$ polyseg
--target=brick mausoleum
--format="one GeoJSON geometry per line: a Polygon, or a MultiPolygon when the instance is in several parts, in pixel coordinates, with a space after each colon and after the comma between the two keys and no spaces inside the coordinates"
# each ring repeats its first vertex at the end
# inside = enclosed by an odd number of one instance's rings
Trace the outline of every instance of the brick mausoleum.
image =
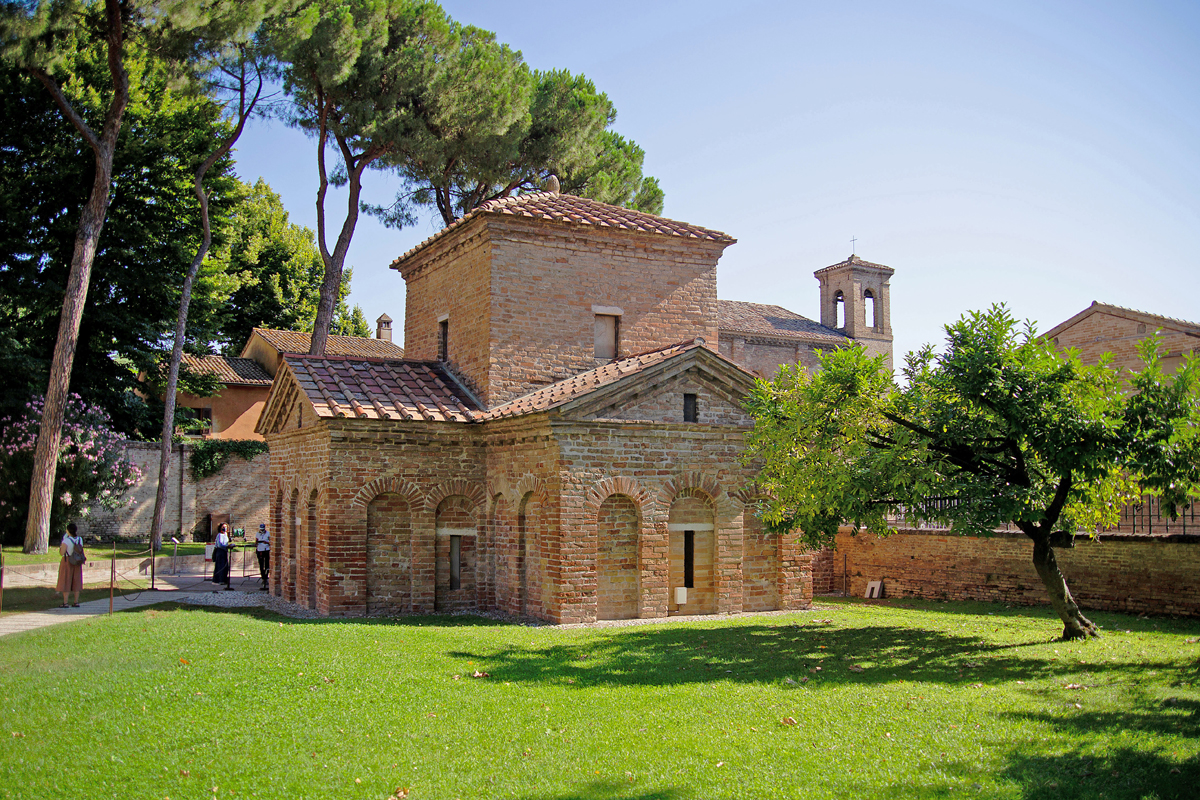
{"type": "Polygon", "coordinates": [[[751,420],[740,405],[756,374],[771,375],[780,363],[812,362],[814,349],[856,339],[891,358],[887,268],[854,258],[820,271],[823,325],[776,306],[717,301],[716,262],[734,239],[722,233],[564,194],[542,192],[492,202],[436,234],[391,264],[406,281],[405,359],[284,354],[257,429],[270,443],[270,490],[276,543],[271,592],[327,613],[342,615],[494,609],[560,622],[806,607],[812,596],[811,555],[791,536],[767,535],[750,510],[750,470],[738,460],[751,420]]]}

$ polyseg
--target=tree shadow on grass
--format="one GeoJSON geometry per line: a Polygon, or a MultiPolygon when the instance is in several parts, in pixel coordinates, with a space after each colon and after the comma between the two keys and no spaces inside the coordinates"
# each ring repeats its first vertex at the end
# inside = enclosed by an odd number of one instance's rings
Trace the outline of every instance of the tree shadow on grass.
{"type": "MultiPolygon", "coordinates": [[[[1045,642],[1014,644],[981,644],[977,635],[966,636],[903,626],[871,625],[844,628],[834,625],[786,623],[705,628],[641,627],[621,629],[603,637],[569,641],[538,648],[507,647],[493,652],[451,652],[446,655],[482,662],[493,676],[503,676],[504,680],[537,682],[558,681],[582,685],[673,685],[724,680],[753,683],[788,682],[797,689],[839,685],[880,685],[902,680],[959,685],[988,684],[1053,677],[1073,667],[1024,648],[1045,642]]],[[[1165,661],[1158,663],[1094,663],[1083,667],[1094,674],[1110,674],[1113,680],[1131,680],[1147,669],[1180,670],[1176,663],[1165,661]]]]}
{"type": "Polygon", "coordinates": [[[1194,760],[1180,761],[1165,753],[1130,748],[1116,747],[1100,755],[1076,750],[1057,755],[1032,752],[1016,752],[1009,756],[1009,764],[997,777],[1019,786],[1023,800],[1090,800],[1101,796],[1110,800],[1191,800],[1196,797],[1200,786],[1200,764],[1194,760]]]}
{"type": "MultiPolygon", "coordinates": [[[[570,636],[548,645],[525,647],[511,645],[494,650],[450,650],[445,655],[476,662],[495,679],[586,686],[669,686],[721,681],[749,683],[782,683],[797,690],[844,685],[881,685],[903,681],[926,682],[968,687],[1055,678],[1065,671],[1085,671],[1109,683],[1137,682],[1151,669],[1195,681],[1194,672],[1171,660],[1069,663],[1033,648],[1055,641],[1049,637],[1014,643],[983,643],[978,632],[964,634],[899,625],[875,624],[846,626],[807,615],[803,617],[775,617],[779,622],[721,624],[721,617],[704,626],[642,625],[594,631],[599,635],[570,636]]],[[[287,618],[258,606],[232,608],[171,604],[174,608],[247,617],[298,626],[344,626],[392,628],[480,628],[513,627],[513,622],[472,615],[301,619],[287,618]]]]}
{"type": "Polygon", "coordinates": [[[693,791],[677,788],[670,788],[648,791],[631,791],[630,784],[611,781],[604,781],[591,784],[565,793],[522,795],[522,800],[689,800],[695,796],[693,791]]]}
{"type": "Polygon", "coordinates": [[[1054,800],[1103,796],[1107,798],[1194,798],[1200,795],[1200,759],[1179,759],[1163,749],[1169,746],[1169,739],[1162,741],[1158,750],[1121,746],[1117,740],[1123,733],[1138,736],[1200,738],[1200,702],[1190,698],[1160,695],[1165,687],[1158,686],[1156,695],[1134,689],[1131,709],[1118,712],[1109,711],[1052,713],[1042,712],[1010,712],[1003,716],[1049,726],[1066,735],[1096,742],[1114,742],[1112,749],[1098,751],[1094,746],[1085,751],[1079,749],[1052,755],[1021,747],[1016,748],[1008,758],[1009,764],[999,777],[1020,784],[1025,800],[1054,800]]]}
{"type": "MultiPolygon", "coordinates": [[[[997,619],[1007,618],[1047,621],[1047,638],[1056,638],[1061,629],[1061,620],[1049,605],[1023,605],[984,601],[947,601],[914,597],[900,597],[871,600],[862,598],[830,597],[818,597],[813,598],[815,606],[838,610],[868,607],[880,607],[899,610],[915,610],[927,613],[985,616],[997,619]]],[[[1165,633],[1200,633],[1200,623],[1196,619],[1164,616],[1143,616],[1117,611],[1107,611],[1085,608],[1082,613],[1100,627],[1102,636],[1107,631],[1119,631],[1165,633]]]]}

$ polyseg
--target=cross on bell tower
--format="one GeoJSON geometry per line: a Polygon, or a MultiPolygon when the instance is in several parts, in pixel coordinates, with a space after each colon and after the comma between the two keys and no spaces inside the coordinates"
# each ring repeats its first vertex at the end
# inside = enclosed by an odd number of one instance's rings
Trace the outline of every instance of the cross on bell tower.
{"type": "Polygon", "coordinates": [[[886,366],[890,369],[892,365],[892,333],[890,317],[890,278],[895,271],[887,266],[866,261],[853,254],[844,261],[816,271],[814,275],[820,283],[821,299],[821,324],[837,330],[857,342],[863,344],[872,355],[884,353],[886,366]]]}

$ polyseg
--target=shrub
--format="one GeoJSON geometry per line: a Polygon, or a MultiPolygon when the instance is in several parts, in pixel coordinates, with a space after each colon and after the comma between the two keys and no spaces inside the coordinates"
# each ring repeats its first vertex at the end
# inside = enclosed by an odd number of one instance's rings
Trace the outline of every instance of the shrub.
{"type": "MultiPolygon", "coordinates": [[[[86,403],[78,394],[71,394],[66,407],[50,517],[51,533],[60,533],[71,520],[86,517],[94,506],[114,510],[124,505],[124,495],[141,478],[141,470],[126,458],[126,440],[113,430],[110,416],[98,406],[86,403]]],[[[38,396],[28,401],[21,413],[0,419],[0,525],[3,529],[5,543],[17,544],[23,540],[35,451],[44,398],[38,396]]]]}
{"type": "Polygon", "coordinates": [[[188,465],[192,476],[196,481],[217,474],[223,469],[231,456],[235,454],[248,461],[262,453],[268,452],[268,446],[266,442],[254,440],[215,439],[189,441],[192,449],[188,465]]]}

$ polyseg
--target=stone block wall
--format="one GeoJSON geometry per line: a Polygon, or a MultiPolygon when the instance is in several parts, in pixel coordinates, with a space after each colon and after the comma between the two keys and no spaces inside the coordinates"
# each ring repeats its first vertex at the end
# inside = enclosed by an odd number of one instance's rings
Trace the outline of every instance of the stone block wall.
{"type": "MultiPolygon", "coordinates": [[[[187,444],[173,445],[167,493],[168,502],[163,530],[165,541],[174,536],[189,539],[195,534],[208,532],[208,514],[230,514],[230,528],[245,528],[251,536],[260,522],[269,522],[268,480],[270,464],[269,454],[262,454],[249,461],[233,455],[221,472],[198,481],[192,479],[188,466],[191,450],[187,444]]],[[[126,456],[140,468],[143,477],[126,495],[126,506],[115,511],[93,508],[88,516],[78,521],[81,534],[87,537],[110,538],[142,538],[150,536],[156,494],[160,452],[160,444],[152,442],[129,442],[126,456]]]]}
{"type": "MultiPolygon", "coordinates": [[[[1032,564],[1032,544],[1022,533],[998,533],[990,538],[957,536],[944,531],[903,531],[882,539],[867,534],[839,533],[836,551],[825,551],[818,557],[814,584],[819,590],[841,592],[844,559],[848,567],[850,595],[863,596],[868,580],[883,580],[886,597],[912,596],[939,599],[970,599],[1034,605],[1050,602],[1032,564]]],[[[1110,533],[1095,541],[1079,540],[1073,549],[1055,549],[1056,559],[1080,607],[1105,610],[1200,616],[1200,536],[1149,537],[1110,533]]]]}

